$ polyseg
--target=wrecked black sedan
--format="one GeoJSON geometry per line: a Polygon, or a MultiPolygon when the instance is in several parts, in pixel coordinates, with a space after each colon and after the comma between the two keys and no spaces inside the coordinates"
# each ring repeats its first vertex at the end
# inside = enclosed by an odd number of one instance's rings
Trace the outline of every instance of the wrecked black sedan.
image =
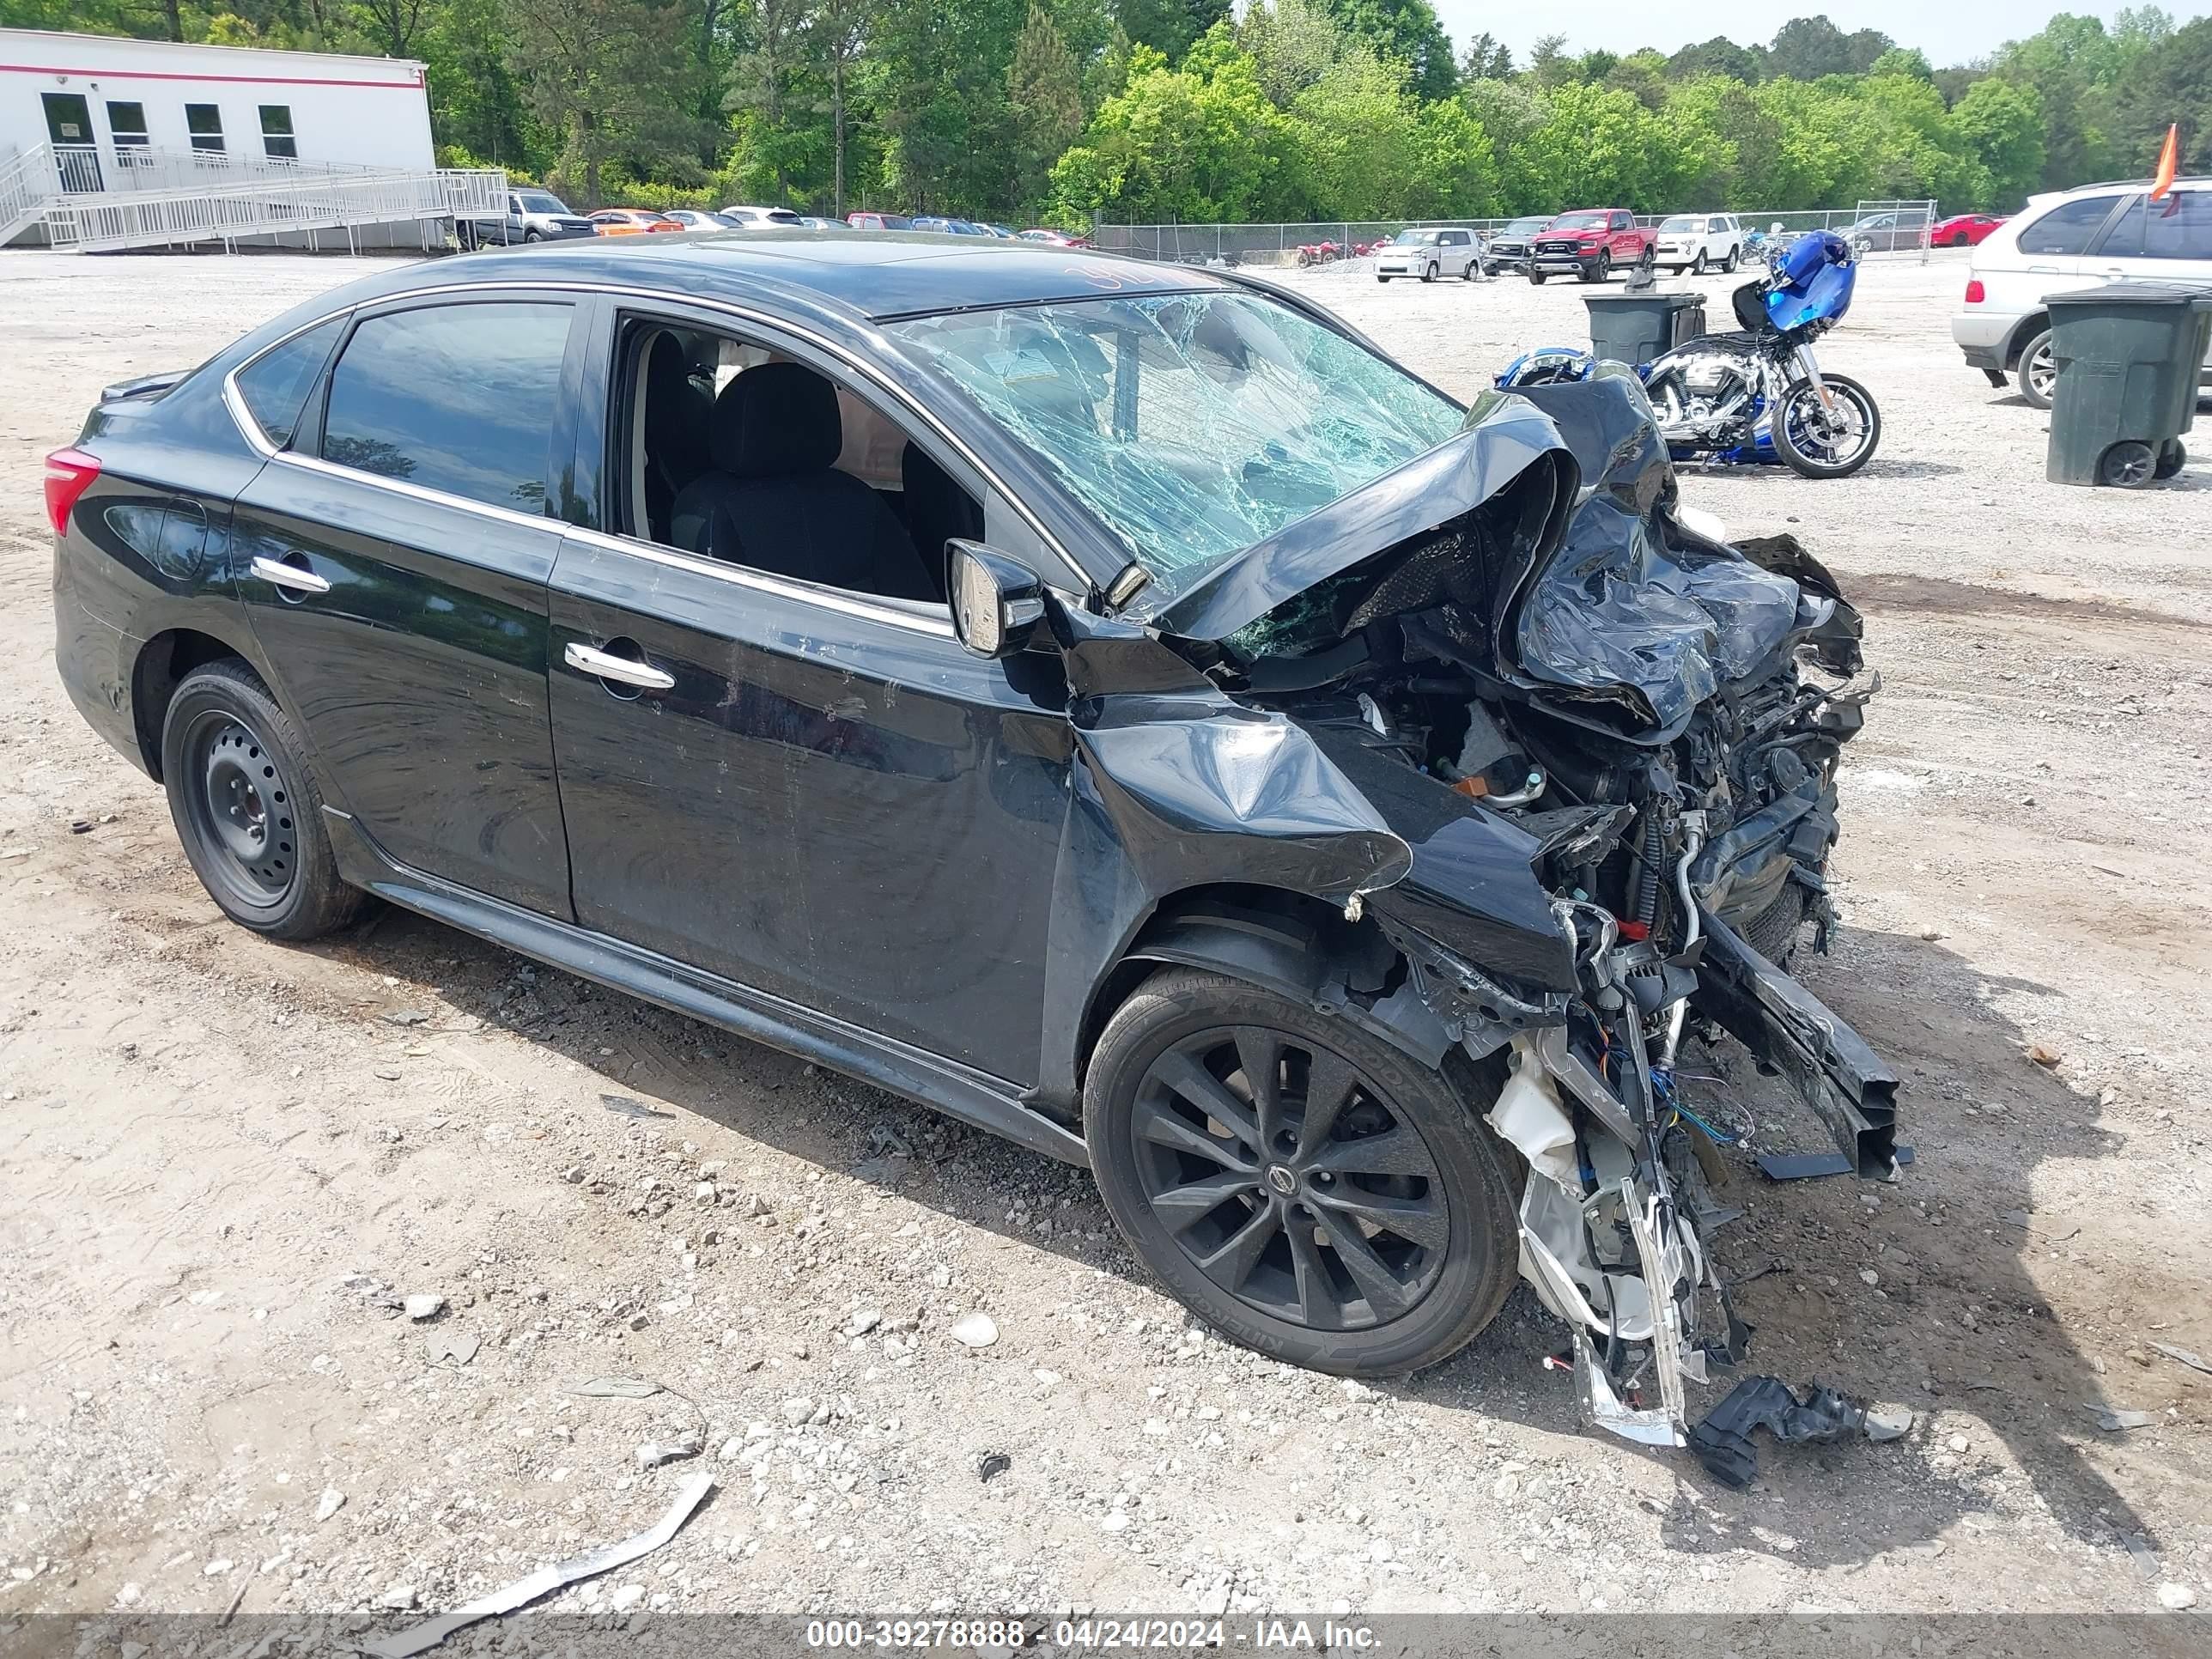
{"type": "Polygon", "coordinates": [[[1818,562],[1790,541],[1729,546],[1686,523],[1648,407],[1620,380],[1458,404],[1308,302],[1242,276],[915,236],[648,239],[457,258],[368,279],[297,308],[188,374],[112,387],[48,471],[60,672],[85,719],[166,787],[184,851],[219,908],[282,939],[328,933],[373,896],[836,1068],[1092,1170],[1133,1249],[1192,1310],[1242,1341],[1307,1366],[1367,1375],[1431,1364],[1471,1339],[1522,1276],[1569,1325],[1592,1412],[1638,1438],[1679,1440],[1686,1382],[1737,1341],[1715,1259],[1683,1044],[1729,1032],[1801,1093],[1862,1174],[1891,1170],[1893,1079],[1785,969],[1802,939],[1830,926],[1822,872],[1837,831],[1836,762],[1863,704],[1856,617],[1818,562]]]}

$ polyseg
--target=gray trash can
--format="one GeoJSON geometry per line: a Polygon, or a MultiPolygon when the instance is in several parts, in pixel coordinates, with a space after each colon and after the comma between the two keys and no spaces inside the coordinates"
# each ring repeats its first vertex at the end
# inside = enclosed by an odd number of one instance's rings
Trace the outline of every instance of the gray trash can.
{"type": "Polygon", "coordinates": [[[2057,483],[2139,487],[2178,473],[2187,459],[2179,435],[2192,427],[2199,376],[2212,333],[2212,287],[2148,282],[2122,282],[2094,289],[2045,296],[2052,325],[2052,352],[2057,368],[2047,448],[2046,477],[2057,483]]]}
{"type": "Polygon", "coordinates": [[[1694,293],[1648,291],[1585,296],[1593,351],[1598,358],[1634,365],[1649,362],[1676,345],[1705,333],[1703,295],[1694,293]]]}

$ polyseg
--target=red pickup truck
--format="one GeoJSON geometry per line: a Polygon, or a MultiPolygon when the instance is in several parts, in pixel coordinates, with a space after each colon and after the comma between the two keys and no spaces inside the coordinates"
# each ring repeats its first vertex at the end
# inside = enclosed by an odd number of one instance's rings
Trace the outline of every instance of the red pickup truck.
{"type": "Polygon", "coordinates": [[[1579,210],[1561,214],[1532,239],[1531,256],[1528,268],[1530,283],[1540,285],[1550,274],[1577,273],[1583,282],[1605,282],[1613,270],[1634,265],[1656,242],[1656,231],[1637,228],[1634,214],[1626,210],[1579,210]]]}

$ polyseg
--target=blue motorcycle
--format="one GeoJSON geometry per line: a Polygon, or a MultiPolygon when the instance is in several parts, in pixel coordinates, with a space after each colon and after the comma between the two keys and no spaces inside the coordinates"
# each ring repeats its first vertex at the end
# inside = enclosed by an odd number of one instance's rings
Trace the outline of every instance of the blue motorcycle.
{"type": "MultiPolygon", "coordinates": [[[[1808,477],[1841,477],[1856,471],[1872,458],[1881,438],[1881,416],[1873,398],[1860,384],[1841,374],[1823,374],[1813,356],[1812,343],[1846,313],[1855,284],[1856,263],[1846,241],[1831,232],[1815,230],[1796,240],[1775,259],[1767,276],[1737,288],[1731,302],[1742,331],[1705,335],[1635,368],[1674,459],[1735,464],[1781,461],[1808,477]]],[[[1544,347],[1518,358],[1496,381],[1501,388],[1586,380],[1596,367],[1590,352],[1544,347]]]]}

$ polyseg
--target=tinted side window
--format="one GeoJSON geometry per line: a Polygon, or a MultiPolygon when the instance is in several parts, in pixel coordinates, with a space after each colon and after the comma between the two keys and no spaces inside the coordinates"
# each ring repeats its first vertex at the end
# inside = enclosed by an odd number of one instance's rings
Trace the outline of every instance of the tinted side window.
{"type": "Polygon", "coordinates": [[[270,350],[237,374],[237,386],[253,417],[271,444],[280,448],[289,444],[309,392],[347,320],[340,317],[314,327],[270,350]]]}
{"type": "Polygon", "coordinates": [[[542,507],[572,307],[553,302],[449,305],[370,318],[355,330],[332,374],[321,451],[328,461],[526,513],[542,507]]]}
{"type": "Polygon", "coordinates": [[[2212,261],[2212,191],[2178,191],[2154,204],[2142,197],[2135,198],[2096,251],[2101,256],[2212,261]]]}
{"type": "Polygon", "coordinates": [[[2024,254],[2078,255],[2086,252],[2089,240],[2121,198],[2118,194],[2075,199],[2060,204],[2021,232],[2017,244],[2024,254]]]}

